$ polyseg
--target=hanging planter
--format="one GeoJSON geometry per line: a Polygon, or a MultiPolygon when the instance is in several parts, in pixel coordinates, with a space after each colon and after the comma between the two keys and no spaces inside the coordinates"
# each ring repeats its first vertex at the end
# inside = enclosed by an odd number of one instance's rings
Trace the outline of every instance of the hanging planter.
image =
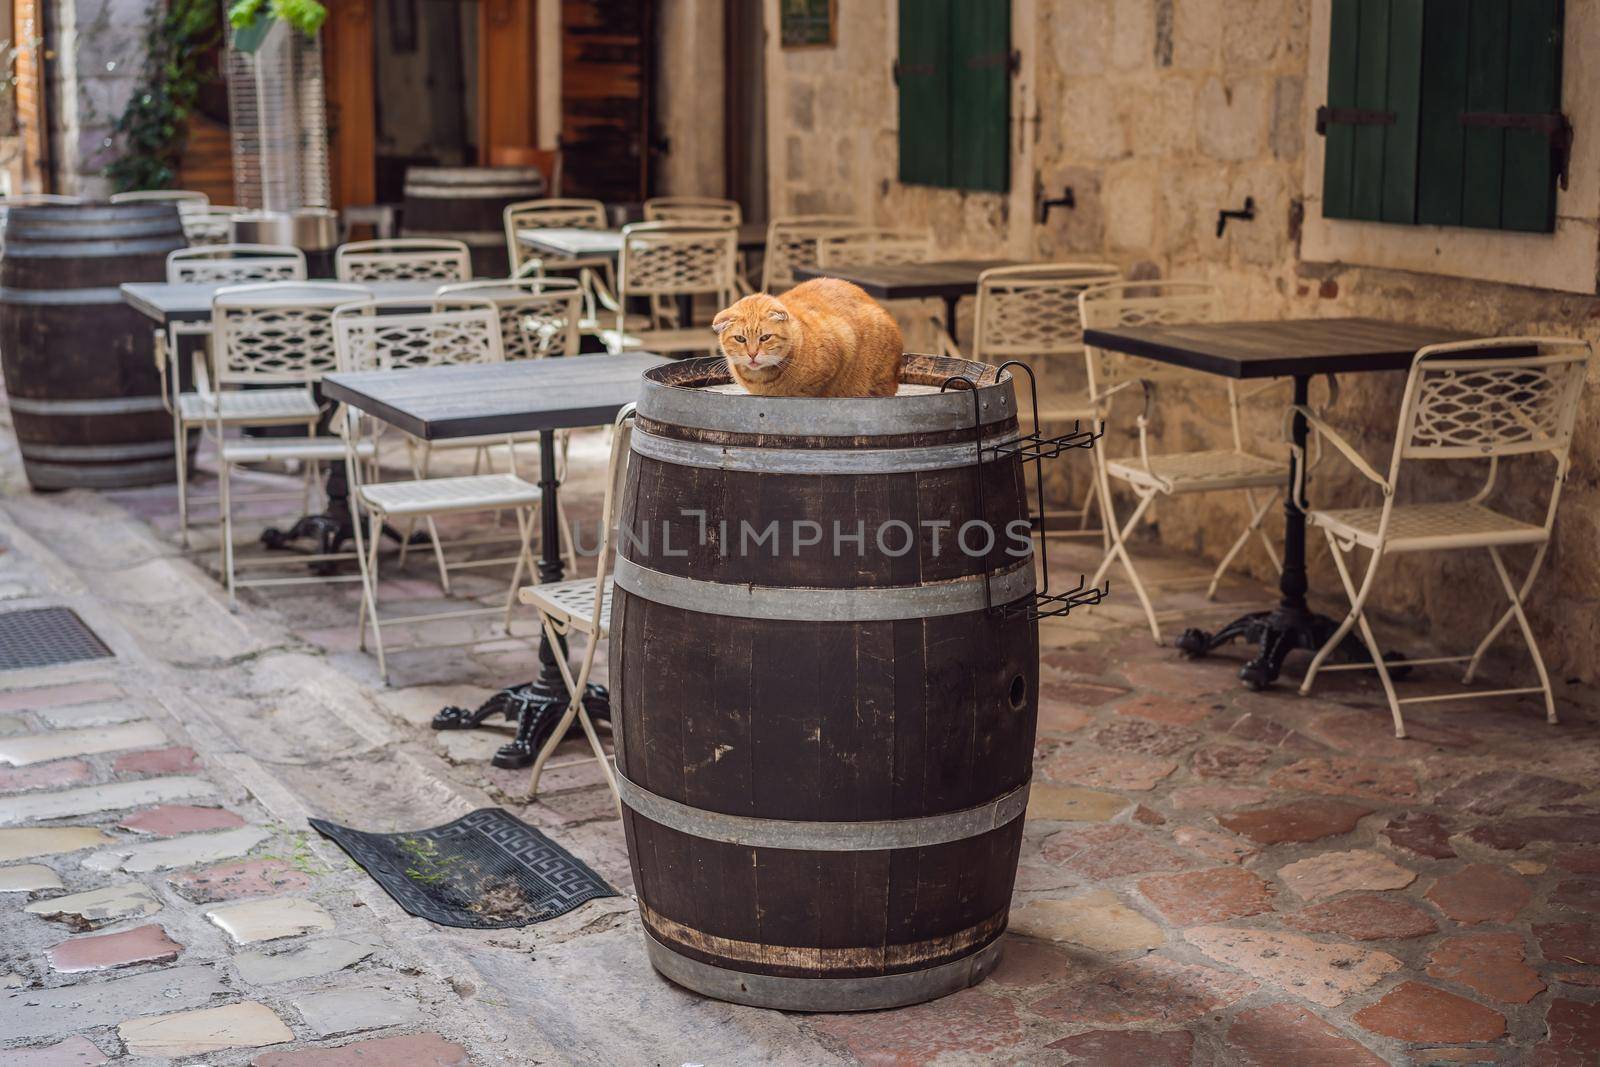
{"type": "Polygon", "coordinates": [[[327,8],[316,0],[237,0],[229,7],[228,18],[234,30],[233,47],[241,52],[253,53],[258,49],[276,21],[282,21],[310,37],[316,34],[328,16],[327,8]]]}

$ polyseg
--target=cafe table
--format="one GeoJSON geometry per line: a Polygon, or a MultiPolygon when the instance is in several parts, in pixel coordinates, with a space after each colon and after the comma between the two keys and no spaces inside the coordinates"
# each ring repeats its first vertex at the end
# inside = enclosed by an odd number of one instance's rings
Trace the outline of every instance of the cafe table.
{"type": "Polygon", "coordinates": [[[799,282],[828,276],[851,282],[876,299],[883,301],[938,298],[944,302],[944,331],[954,339],[960,298],[977,293],[980,274],[990,269],[1022,265],[1018,260],[940,260],[908,264],[882,265],[837,265],[832,267],[796,266],[793,274],[799,282]]]}
{"type": "MultiPolygon", "coordinates": [[[[540,440],[541,542],[537,571],[540,583],[561,582],[565,571],[560,548],[555,430],[608,425],[622,408],[636,399],[643,371],[661,364],[663,358],[649,353],[587,355],[496,364],[430,367],[398,371],[339,372],[323,377],[323,395],[345,403],[410,435],[429,441],[538,432],[540,440]]],[[[517,736],[493,756],[495,766],[514,768],[530,765],[536,757],[535,728],[545,715],[562,713],[569,700],[555,656],[567,653],[565,647],[553,648],[546,635],[541,635],[539,676],[531,682],[509,687],[474,710],[447,708],[433,718],[434,729],[472,729],[497,712],[519,718],[517,736]]],[[[604,689],[592,686],[584,699],[592,715],[607,715],[608,699],[604,689]]]]}
{"type": "Polygon", "coordinates": [[[119,287],[124,302],[155,322],[166,326],[178,321],[204,321],[210,318],[213,298],[218,289],[242,285],[271,284],[281,289],[287,298],[293,296],[293,285],[351,284],[360,286],[379,299],[419,297],[431,296],[446,280],[373,281],[342,283],[328,277],[295,282],[204,282],[182,283],[124,283],[119,287]]]}
{"type": "MultiPolygon", "coordinates": [[[[547,255],[577,258],[600,256],[614,258],[620,255],[623,235],[621,229],[599,230],[559,227],[517,229],[516,236],[521,243],[547,255]]],[[[766,243],[767,223],[745,223],[738,226],[737,247],[740,253],[762,250],[766,243]]]]}
{"type": "MultiPolygon", "coordinates": [[[[1463,340],[1467,335],[1437,328],[1365,318],[1331,318],[1256,322],[1229,322],[1093,328],[1084,331],[1084,344],[1238,380],[1292,378],[1292,403],[1307,406],[1310,380],[1318,375],[1408,371],[1416,352],[1424,346],[1463,340]]],[[[1307,424],[1298,414],[1292,418],[1290,466],[1285,499],[1285,528],[1279,603],[1273,609],[1248,613],[1213,632],[1191,627],[1180,636],[1176,647],[1190,656],[1203,656],[1224,643],[1241,638],[1257,647],[1256,655],[1241,668],[1238,676],[1252,689],[1263,689],[1276,680],[1289,653],[1298,649],[1314,652],[1325,644],[1337,627],[1336,621],[1309,609],[1305,517],[1294,491],[1307,441],[1307,424]]],[[[1352,639],[1343,650],[1352,657],[1365,658],[1365,647],[1352,639]]]]}

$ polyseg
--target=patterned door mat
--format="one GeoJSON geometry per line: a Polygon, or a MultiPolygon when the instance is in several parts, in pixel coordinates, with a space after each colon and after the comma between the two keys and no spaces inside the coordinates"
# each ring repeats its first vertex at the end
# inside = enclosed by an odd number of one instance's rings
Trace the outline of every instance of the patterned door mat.
{"type": "Polygon", "coordinates": [[[409,913],[446,926],[489,929],[523,926],[556,918],[588,900],[619,895],[591,869],[545,835],[500,808],[484,808],[437,828],[401,833],[370,833],[316,819],[309,820],[313,829],[335,841],[409,913]]]}
{"type": "Polygon", "coordinates": [[[43,607],[0,612],[0,671],[40,667],[85,660],[112,657],[113,653],[72,610],[62,607],[43,607]]]}

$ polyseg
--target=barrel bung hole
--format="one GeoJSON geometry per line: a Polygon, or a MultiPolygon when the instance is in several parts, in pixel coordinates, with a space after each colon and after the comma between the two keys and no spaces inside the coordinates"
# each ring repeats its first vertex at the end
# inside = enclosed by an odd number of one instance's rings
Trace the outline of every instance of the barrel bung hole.
{"type": "Polygon", "coordinates": [[[1027,695],[1027,684],[1024,676],[1020,673],[1012,679],[1009,689],[1009,700],[1012,710],[1020,710],[1024,705],[1027,695]]]}

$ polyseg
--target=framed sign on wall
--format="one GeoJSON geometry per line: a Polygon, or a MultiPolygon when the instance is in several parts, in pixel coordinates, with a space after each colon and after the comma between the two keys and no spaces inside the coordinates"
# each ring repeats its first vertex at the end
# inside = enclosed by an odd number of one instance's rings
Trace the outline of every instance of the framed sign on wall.
{"type": "Polygon", "coordinates": [[[787,49],[796,48],[831,47],[836,44],[836,0],[780,0],[780,39],[782,47],[787,49]]]}

